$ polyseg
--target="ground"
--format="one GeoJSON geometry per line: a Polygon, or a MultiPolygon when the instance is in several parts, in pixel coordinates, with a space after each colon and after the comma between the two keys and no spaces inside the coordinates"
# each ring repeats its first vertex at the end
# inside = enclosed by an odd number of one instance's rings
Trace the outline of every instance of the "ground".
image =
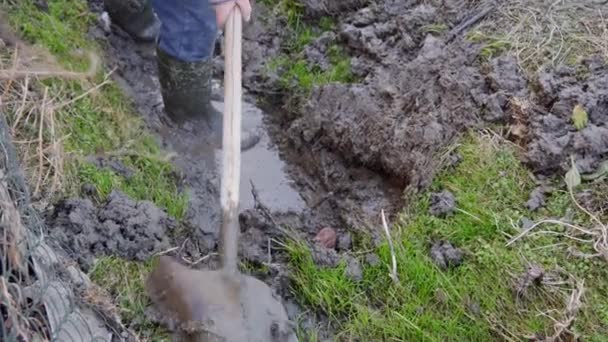
{"type": "MultiPolygon", "coordinates": [[[[606,33],[600,5],[510,0],[498,6],[481,1],[363,1],[263,0],[256,5],[254,19],[244,31],[244,86],[247,91],[247,115],[265,130],[264,146],[244,158],[269,160],[266,172],[244,171],[256,186],[246,187],[240,220],[243,233],[241,269],[267,282],[282,296],[291,319],[297,323],[300,340],[602,341],[608,334],[607,280],[608,240],[605,209],[606,181],[608,79],[606,33]]],[[[45,214],[48,234],[102,291],[126,328],[141,340],[167,340],[170,332],[152,312],[144,284],[158,254],[172,254],[193,268],[215,267],[218,235],[218,171],[201,154],[201,139],[167,124],[160,103],[150,46],[137,45],[115,26],[106,27],[100,1],[64,0],[6,2],[3,9],[15,34],[2,27],[2,99],[12,136],[28,179],[35,207],[45,214]],[[31,70],[18,78],[14,70],[31,70]],[[46,77],[39,70],[55,73],[46,77]]],[[[215,74],[221,80],[223,56],[217,53],[215,74]]]]}

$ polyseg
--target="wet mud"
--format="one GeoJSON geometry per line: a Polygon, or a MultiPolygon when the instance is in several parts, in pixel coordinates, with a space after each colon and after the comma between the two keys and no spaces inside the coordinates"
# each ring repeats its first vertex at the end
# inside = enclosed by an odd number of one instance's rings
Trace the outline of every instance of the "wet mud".
{"type": "Polygon", "coordinates": [[[168,249],[172,246],[168,237],[172,234],[177,225],[176,221],[149,201],[135,201],[119,191],[113,191],[108,197],[107,201],[97,208],[89,199],[70,199],[59,202],[54,208],[47,219],[50,226],[50,234],[79,264],[84,271],[88,271],[93,265],[95,257],[106,256],[119,256],[128,260],[145,261],[154,254],[168,249]]]}

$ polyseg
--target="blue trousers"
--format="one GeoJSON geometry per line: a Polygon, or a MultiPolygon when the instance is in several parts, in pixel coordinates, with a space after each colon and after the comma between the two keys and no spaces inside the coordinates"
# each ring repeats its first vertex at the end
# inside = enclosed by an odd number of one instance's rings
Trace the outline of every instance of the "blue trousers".
{"type": "Polygon", "coordinates": [[[161,22],[158,45],[161,50],[175,58],[187,62],[198,62],[206,59],[212,57],[213,52],[218,33],[215,11],[208,0],[152,0],[152,5],[157,15],[161,22]]]}

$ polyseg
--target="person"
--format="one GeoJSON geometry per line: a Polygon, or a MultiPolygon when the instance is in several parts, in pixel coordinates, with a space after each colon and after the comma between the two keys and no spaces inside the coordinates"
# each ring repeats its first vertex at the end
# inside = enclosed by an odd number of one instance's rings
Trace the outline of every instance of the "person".
{"type": "MultiPolygon", "coordinates": [[[[207,120],[214,132],[222,132],[222,114],[211,105],[213,67],[212,60],[219,28],[223,28],[232,9],[236,6],[240,9],[244,21],[249,22],[252,10],[250,0],[104,0],[105,8],[113,22],[135,40],[141,42],[155,42],[159,81],[166,114],[176,123],[183,123],[192,119],[202,118],[207,120]]],[[[242,150],[252,147],[259,139],[257,133],[248,127],[242,134],[242,150]]]]}

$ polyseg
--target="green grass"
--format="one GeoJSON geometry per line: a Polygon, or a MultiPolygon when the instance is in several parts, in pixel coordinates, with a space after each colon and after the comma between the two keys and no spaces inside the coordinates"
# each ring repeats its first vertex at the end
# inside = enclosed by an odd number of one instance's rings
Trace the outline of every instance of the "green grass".
{"type": "Polygon", "coordinates": [[[303,93],[308,94],[313,87],[335,82],[349,83],[355,80],[350,67],[350,59],[338,45],[332,45],[328,52],[328,56],[331,65],[328,70],[323,70],[317,65],[312,65],[301,55],[304,48],[325,32],[335,30],[334,18],[326,17],[304,20],[304,8],[301,2],[294,0],[264,0],[260,2],[272,9],[274,14],[285,19],[288,33],[283,37],[283,53],[267,63],[268,71],[278,71],[280,76],[279,85],[282,89],[295,90],[295,94],[303,93]]]}
{"type": "Polygon", "coordinates": [[[142,263],[125,261],[119,258],[111,257],[105,257],[99,259],[91,271],[89,275],[94,282],[109,292],[119,306],[119,312],[122,318],[135,332],[141,338],[145,337],[149,341],[168,341],[169,337],[168,333],[147,320],[145,314],[146,307],[149,305],[149,299],[145,293],[145,289],[144,285],[147,274],[152,270],[153,265],[153,261],[142,263]]]}
{"type": "Polygon", "coordinates": [[[330,83],[349,83],[355,80],[350,68],[350,60],[341,50],[336,44],[330,48],[329,56],[330,66],[326,71],[315,65],[310,65],[305,59],[300,59],[294,62],[288,56],[280,56],[270,61],[268,67],[270,70],[279,72],[281,76],[279,83],[282,88],[287,89],[298,89],[306,94],[310,92],[313,87],[330,83]]]}
{"type": "MultiPolygon", "coordinates": [[[[62,195],[77,195],[81,184],[88,183],[95,185],[102,201],[112,189],[119,189],[139,200],[150,200],[180,220],[186,210],[187,194],[179,190],[170,164],[163,160],[159,147],[144,127],[144,123],[134,112],[132,104],[115,83],[110,82],[98,90],[59,110],[55,114],[60,127],[60,134],[67,137],[64,142],[66,156],[67,184],[62,195]],[[115,152],[126,156],[119,157],[123,163],[133,169],[134,177],[127,179],[107,170],[99,170],[94,165],[81,161],[87,156],[97,154],[110,154],[115,152]]],[[[99,45],[85,37],[94,16],[88,12],[86,0],[50,0],[48,13],[38,10],[31,0],[7,7],[10,22],[26,41],[43,47],[49,50],[61,66],[69,70],[87,70],[88,62],[78,51],[100,51],[99,45]]],[[[62,102],[72,99],[105,80],[104,72],[99,72],[93,82],[46,79],[40,84],[49,88],[49,96],[62,102]]]]}
{"type": "MultiPolygon", "coordinates": [[[[523,205],[534,185],[512,151],[506,145],[496,149],[483,138],[467,138],[459,149],[464,159],[457,169],[439,174],[430,191],[445,189],[456,195],[459,210],[453,216],[441,219],[428,214],[429,193],[412,200],[413,206],[403,213],[394,231],[400,284],[394,284],[388,275],[387,267],[391,261],[388,245],[383,245],[375,250],[383,262],[378,267],[364,266],[364,279],[359,283],[345,277],[343,265],[336,268],[320,268],[315,265],[306,246],[292,241],[288,246],[293,272],[293,289],[302,305],[328,315],[331,325],[338,328],[341,340],[384,341],[396,340],[437,341],[487,341],[499,339],[499,332],[517,340],[537,332],[552,334],[552,320],[538,313],[549,312],[560,320],[559,313],[564,311],[567,292],[553,293],[550,287],[531,288],[527,299],[517,305],[511,286],[516,276],[523,273],[529,262],[539,263],[547,270],[562,268],[579,279],[584,279],[587,292],[584,310],[576,319],[574,330],[588,338],[607,334],[607,300],[603,295],[608,289],[608,274],[601,260],[579,260],[570,258],[563,247],[537,248],[565,241],[558,237],[539,236],[527,238],[509,248],[505,247],[508,234],[514,236],[517,232],[510,224],[524,215],[535,220],[550,215],[560,216],[571,205],[566,193],[559,193],[551,197],[546,209],[534,214],[527,211],[523,205]],[[447,239],[465,252],[465,262],[460,267],[446,271],[439,270],[429,257],[430,244],[437,239],[447,239]],[[469,309],[472,302],[479,306],[479,312],[469,309]]],[[[550,227],[557,232],[560,227],[550,227]]]]}

